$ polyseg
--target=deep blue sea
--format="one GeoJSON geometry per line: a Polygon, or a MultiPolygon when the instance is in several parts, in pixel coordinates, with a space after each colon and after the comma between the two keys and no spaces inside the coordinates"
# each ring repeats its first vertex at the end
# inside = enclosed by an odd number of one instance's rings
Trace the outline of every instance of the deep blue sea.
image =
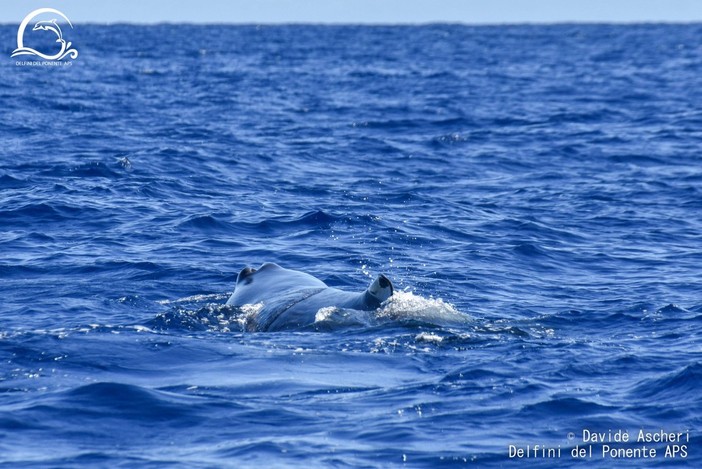
{"type": "Polygon", "coordinates": [[[10,55],[16,44],[17,24],[0,28],[0,467],[382,468],[484,467],[702,467],[702,25],[368,26],[84,25],[66,33],[80,55],[67,66],[20,66],[10,55]],[[312,274],[334,287],[360,292],[381,272],[393,280],[397,294],[364,322],[345,322],[343,314],[321,315],[311,329],[282,332],[246,332],[241,310],[224,306],[241,268],[270,262],[312,274]]]}

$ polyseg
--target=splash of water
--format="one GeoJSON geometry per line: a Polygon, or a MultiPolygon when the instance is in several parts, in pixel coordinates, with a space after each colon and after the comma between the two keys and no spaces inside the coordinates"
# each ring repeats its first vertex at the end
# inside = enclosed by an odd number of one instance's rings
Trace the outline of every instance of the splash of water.
{"type": "Polygon", "coordinates": [[[426,298],[408,291],[397,291],[387,301],[377,313],[377,318],[395,321],[403,321],[412,320],[440,325],[463,325],[471,322],[471,317],[459,311],[450,303],[446,302],[440,298],[426,298]]]}

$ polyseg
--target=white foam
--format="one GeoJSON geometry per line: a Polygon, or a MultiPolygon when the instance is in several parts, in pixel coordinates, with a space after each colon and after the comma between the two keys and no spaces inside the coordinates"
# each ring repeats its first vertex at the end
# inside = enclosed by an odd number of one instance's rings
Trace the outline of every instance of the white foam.
{"type": "Polygon", "coordinates": [[[459,311],[450,303],[446,302],[440,298],[426,298],[408,291],[396,291],[384,304],[378,312],[376,317],[394,320],[415,320],[437,324],[455,323],[460,324],[464,324],[472,319],[469,316],[459,311]]]}
{"type": "Polygon", "coordinates": [[[334,314],[337,310],[337,308],[333,306],[329,306],[331,307],[326,307],[319,309],[315,315],[315,322],[322,322],[331,320],[334,314]]]}
{"type": "Polygon", "coordinates": [[[437,344],[441,343],[444,339],[444,338],[434,333],[428,332],[422,332],[415,337],[415,340],[419,342],[419,341],[432,343],[437,344]]]}
{"type": "Polygon", "coordinates": [[[244,314],[238,315],[236,319],[243,330],[250,329],[251,325],[255,324],[255,318],[257,314],[261,311],[264,306],[263,302],[252,304],[246,304],[239,307],[239,310],[244,314]]]}
{"type": "Polygon", "coordinates": [[[182,298],[173,300],[161,300],[156,303],[163,305],[175,304],[182,303],[206,302],[217,302],[227,298],[231,295],[219,293],[217,294],[207,294],[209,295],[200,294],[182,298]]]}

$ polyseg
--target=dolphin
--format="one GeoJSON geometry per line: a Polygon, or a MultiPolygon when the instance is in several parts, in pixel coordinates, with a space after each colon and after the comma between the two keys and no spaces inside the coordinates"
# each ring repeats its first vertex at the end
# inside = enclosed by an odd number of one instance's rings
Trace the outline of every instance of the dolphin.
{"type": "Polygon", "coordinates": [[[274,263],[265,263],[257,269],[246,267],[238,273],[235,289],[225,305],[236,307],[247,305],[259,305],[247,322],[248,329],[254,331],[276,331],[301,329],[314,323],[316,314],[321,308],[330,307],[368,311],[376,309],[394,293],[391,281],[384,275],[378,275],[366,290],[360,293],[348,292],[327,286],[324,282],[307,273],[283,268],[274,263]]]}
{"type": "Polygon", "coordinates": [[[56,19],[53,19],[49,21],[41,21],[37,22],[33,28],[33,31],[39,30],[43,30],[52,31],[56,34],[58,38],[55,42],[66,43],[63,39],[62,32],[58,24],[56,19]]]}

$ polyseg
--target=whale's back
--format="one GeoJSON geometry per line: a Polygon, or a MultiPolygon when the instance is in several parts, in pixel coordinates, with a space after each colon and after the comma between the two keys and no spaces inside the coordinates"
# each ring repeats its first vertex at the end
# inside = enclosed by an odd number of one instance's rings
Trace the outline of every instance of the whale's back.
{"type": "Polygon", "coordinates": [[[307,290],[327,288],[326,284],[320,280],[306,273],[283,268],[273,263],[265,263],[259,269],[245,268],[238,274],[235,290],[227,302],[227,305],[236,306],[242,306],[247,304],[270,303],[271,299],[287,301],[293,297],[305,294],[307,290]]]}

